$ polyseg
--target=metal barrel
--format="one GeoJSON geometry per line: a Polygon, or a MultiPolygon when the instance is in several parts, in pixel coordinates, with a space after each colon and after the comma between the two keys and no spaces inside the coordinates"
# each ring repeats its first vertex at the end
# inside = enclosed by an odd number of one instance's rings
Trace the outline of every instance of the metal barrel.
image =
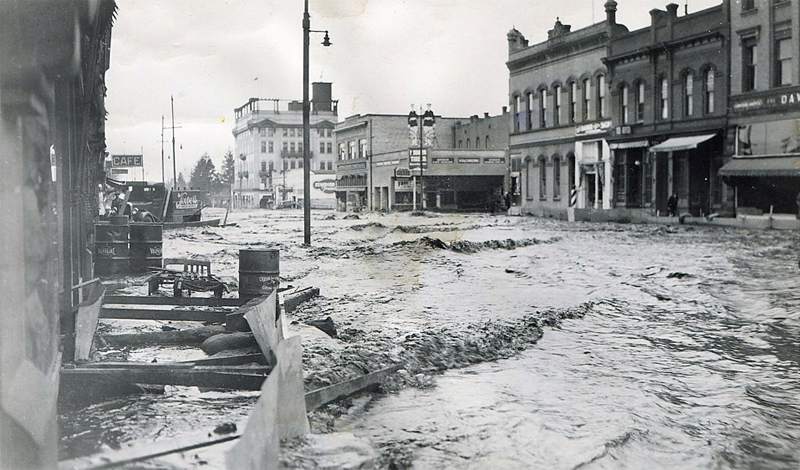
{"type": "Polygon", "coordinates": [[[129,271],[129,225],[117,225],[106,223],[99,223],[95,225],[95,273],[100,276],[105,275],[127,274],[129,271]]]}
{"type": "Polygon", "coordinates": [[[116,216],[110,216],[109,219],[109,223],[112,225],[129,225],[129,217],[126,215],[120,215],[116,216]]]}
{"type": "Polygon", "coordinates": [[[279,250],[275,249],[241,249],[239,252],[239,298],[252,298],[270,294],[279,284],[279,250]]]}
{"type": "Polygon", "coordinates": [[[132,223],[130,226],[130,270],[134,273],[148,272],[150,267],[162,267],[162,247],[163,225],[159,223],[132,223]]]}

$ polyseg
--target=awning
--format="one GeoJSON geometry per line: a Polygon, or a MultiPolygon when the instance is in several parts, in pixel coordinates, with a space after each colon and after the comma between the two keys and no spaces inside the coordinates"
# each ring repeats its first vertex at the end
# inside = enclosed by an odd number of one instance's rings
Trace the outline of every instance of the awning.
{"type": "Polygon", "coordinates": [[[698,144],[702,143],[713,138],[717,134],[707,134],[703,135],[682,137],[672,137],[657,145],[650,147],[650,152],[663,152],[688,150],[697,148],[698,144]]]}
{"type": "Polygon", "coordinates": [[[649,145],[649,140],[637,140],[639,141],[615,142],[609,143],[609,148],[613,150],[618,149],[626,149],[648,147],[649,145]]]}
{"type": "Polygon", "coordinates": [[[781,155],[743,156],[733,158],[730,162],[724,165],[719,171],[720,176],[731,176],[748,177],[779,176],[800,177],[800,154],[787,154],[781,155]]]}

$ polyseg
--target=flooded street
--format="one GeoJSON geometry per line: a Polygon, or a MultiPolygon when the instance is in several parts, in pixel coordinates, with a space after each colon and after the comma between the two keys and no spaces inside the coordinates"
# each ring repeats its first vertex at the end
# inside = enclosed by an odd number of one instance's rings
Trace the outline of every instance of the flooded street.
{"type": "MultiPolygon", "coordinates": [[[[314,212],[312,248],[302,248],[302,212],[293,210],[232,213],[229,219],[239,227],[184,229],[164,234],[164,257],[193,256],[212,260],[214,272],[227,281],[236,281],[239,248],[280,248],[283,285],[320,287],[322,293],[290,316],[290,330],[303,334],[306,391],[402,361],[406,367],[386,394],[351,400],[352,407],[311,414],[313,432],[351,433],[374,448],[378,468],[793,468],[800,467],[800,273],[797,265],[800,242],[795,232],[772,232],[680,226],[570,223],[544,219],[463,214],[360,214],[360,219],[344,219],[342,213],[314,212]],[[301,322],[331,316],[340,338],[312,334],[301,322]]],[[[242,422],[255,400],[253,395],[171,387],[166,394],[120,400],[80,410],[64,410],[61,416],[62,458],[215,428],[222,421],[242,422]]],[[[206,450],[178,460],[163,460],[152,468],[218,467],[220,451],[206,450]]],[[[282,458],[285,467],[319,468],[321,464],[299,445],[286,450],[282,458]]],[[[193,351],[127,351],[136,360],[192,357],[193,351]]],[[[122,291],[141,294],[147,287],[133,286],[122,291]]],[[[126,328],[118,321],[105,327],[126,328]]]]}

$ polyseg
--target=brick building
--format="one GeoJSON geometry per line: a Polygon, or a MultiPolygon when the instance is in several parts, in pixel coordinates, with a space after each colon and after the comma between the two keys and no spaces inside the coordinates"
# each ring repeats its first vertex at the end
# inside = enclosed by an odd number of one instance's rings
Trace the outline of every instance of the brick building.
{"type": "MultiPolygon", "coordinates": [[[[248,102],[234,110],[236,121],[233,133],[235,140],[235,178],[232,189],[234,208],[271,207],[285,201],[300,205],[303,195],[303,102],[290,101],[285,109],[281,109],[279,100],[251,98],[248,102]]],[[[313,94],[310,122],[311,191],[312,208],[333,208],[335,204],[333,189],[334,162],[336,158],[333,130],[337,119],[337,102],[332,100],[331,83],[312,83],[313,94]]]]}
{"type": "Polygon", "coordinates": [[[797,214],[798,208],[797,196],[800,189],[800,63],[800,0],[733,0],[729,2],[731,31],[730,46],[731,68],[729,119],[733,143],[731,153],[735,155],[719,172],[735,192],[734,201],[736,212],[742,214],[772,211],[797,214]]]}
{"type": "Polygon", "coordinates": [[[450,210],[486,210],[494,198],[498,200],[507,184],[508,160],[505,147],[508,136],[505,125],[507,113],[494,117],[450,118],[432,115],[434,124],[422,140],[421,147],[417,127],[410,128],[408,115],[369,114],[352,116],[337,124],[335,132],[338,155],[336,166],[337,209],[342,210],[411,210],[415,208],[450,210]],[[424,154],[421,170],[410,162],[410,153],[424,154]],[[476,142],[481,148],[473,148],[476,142]],[[457,147],[460,139],[462,148],[457,147]]]}
{"type": "Polygon", "coordinates": [[[667,200],[673,193],[678,195],[678,212],[698,215],[725,211],[728,194],[717,173],[725,159],[728,64],[727,47],[729,29],[725,4],[694,13],[678,16],[678,4],[668,4],[665,10],[651,9],[651,25],[635,31],[612,35],[609,44],[609,55],[605,61],[609,70],[612,135],[608,138],[611,155],[614,211],[616,215],[636,218],[637,211],[649,215],[667,215],[667,200]]]}
{"type": "Polygon", "coordinates": [[[568,218],[571,199],[575,208],[590,210],[611,208],[611,169],[607,140],[611,127],[606,67],[603,62],[611,34],[627,33],[627,28],[616,23],[616,1],[606,2],[606,21],[575,31],[557,20],[546,41],[530,46],[524,36],[514,28],[507,34],[509,55],[507,64],[510,74],[509,96],[511,109],[509,150],[512,160],[521,160],[521,177],[520,199],[522,213],[553,217],[568,218]]]}

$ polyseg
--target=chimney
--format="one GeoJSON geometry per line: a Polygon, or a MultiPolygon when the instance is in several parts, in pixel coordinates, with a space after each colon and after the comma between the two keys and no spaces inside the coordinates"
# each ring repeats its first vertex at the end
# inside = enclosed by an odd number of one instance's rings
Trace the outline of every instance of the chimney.
{"type": "Polygon", "coordinates": [[[507,113],[508,107],[506,106],[502,106],[502,114],[506,115],[505,114],[507,113]]]}
{"type": "Polygon", "coordinates": [[[673,3],[671,3],[666,6],[667,12],[667,29],[666,33],[667,33],[669,39],[673,39],[673,21],[677,16],[677,12],[680,5],[673,3]]]}
{"type": "Polygon", "coordinates": [[[484,116],[485,120],[487,118],[489,118],[489,114],[488,112],[484,112],[484,116]]]}
{"type": "Polygon", "coordinates": [[[657,9],[650,10],[651,22],[651,43],[656,43],[658,35],[657,34],[657,28],[659,20],[665,12],[661,10],[657,9]]]}
{"type": "Polygon", "coordinates": [[[613,0],[608,0],[605,4],[605,8],[607,19],[607,23],[612,26],[616,24],[616,20],[617,2],[613,0]]]}

